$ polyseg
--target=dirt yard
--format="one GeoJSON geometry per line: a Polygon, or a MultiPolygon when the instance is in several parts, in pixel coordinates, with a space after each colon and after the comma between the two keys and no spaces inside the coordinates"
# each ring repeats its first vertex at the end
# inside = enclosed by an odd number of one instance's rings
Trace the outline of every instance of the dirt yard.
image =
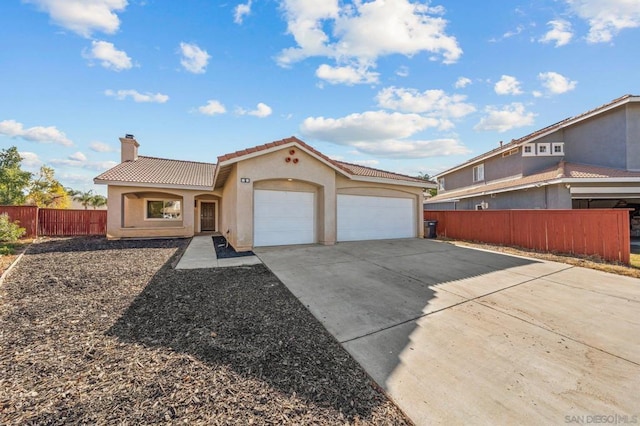
{"type": "Polygon", "coordinates": [[[194,270],[172,269],[188,240],[109,242],[102,238],[81,238],[46,241],[32,245],[0,289],[0,424],[334,424],[409,424],[403,414],[379,391],[366,374],[283,285],[263,266],[194,270]]]}

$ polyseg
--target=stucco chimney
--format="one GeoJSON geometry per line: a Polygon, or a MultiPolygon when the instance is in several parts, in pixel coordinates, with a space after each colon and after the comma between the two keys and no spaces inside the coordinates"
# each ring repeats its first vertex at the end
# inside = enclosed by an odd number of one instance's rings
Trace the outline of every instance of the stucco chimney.
{"type": "Polygon", "coordinates": [[[133,161],[137,160],[138,156],[138,151],[139,143],[136,141],[134,136],[128,133],[124,138],[120,138],[121,146],[121,162],[129,161],[133,161]]]}

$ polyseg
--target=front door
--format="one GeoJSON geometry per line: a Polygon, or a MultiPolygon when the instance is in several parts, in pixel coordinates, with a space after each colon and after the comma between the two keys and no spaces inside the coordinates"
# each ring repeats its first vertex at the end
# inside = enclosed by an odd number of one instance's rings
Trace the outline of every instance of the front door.
{"type": "Polygon", "coordinates": [[[201,231],[215,231],[215,203],[206,203],[202,202],[200,207],[201,215],[201,231]]]}

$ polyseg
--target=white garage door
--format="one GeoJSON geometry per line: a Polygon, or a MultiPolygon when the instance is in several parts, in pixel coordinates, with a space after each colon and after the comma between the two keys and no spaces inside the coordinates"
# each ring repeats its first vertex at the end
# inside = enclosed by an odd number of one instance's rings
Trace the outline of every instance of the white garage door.
{"type": "Polygon", "coordinates": [[[307,244],[315,242],[314,193],[284,191],[262,190],[254,190],[254,246],[290,245],[295,244],[307,244]]]}
{"type": "Polygon", "coordinates": [[[416,237],[416,222],[414,200],[405,198],[374,197],[370,196],[338,195],[337,200],[337,241],[350,241],[416,237]]]}

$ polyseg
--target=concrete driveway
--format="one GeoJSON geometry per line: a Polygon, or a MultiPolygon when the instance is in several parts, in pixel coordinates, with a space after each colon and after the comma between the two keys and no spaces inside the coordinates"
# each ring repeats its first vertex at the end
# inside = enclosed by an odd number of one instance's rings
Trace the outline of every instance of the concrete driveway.
{"type": "Polygon", "coordinates": [[[599,416],[617,416],[618,423],[640,419],[640,280],[600,272],[568,265],[464,248],[433,240],[406,239],[341,243],[334,246],[303,246],[262,248],[254,250],[258,256],[323,324],[417,424],[462,424],[491,423],[534,424],[595,423],[599,416]]]}

